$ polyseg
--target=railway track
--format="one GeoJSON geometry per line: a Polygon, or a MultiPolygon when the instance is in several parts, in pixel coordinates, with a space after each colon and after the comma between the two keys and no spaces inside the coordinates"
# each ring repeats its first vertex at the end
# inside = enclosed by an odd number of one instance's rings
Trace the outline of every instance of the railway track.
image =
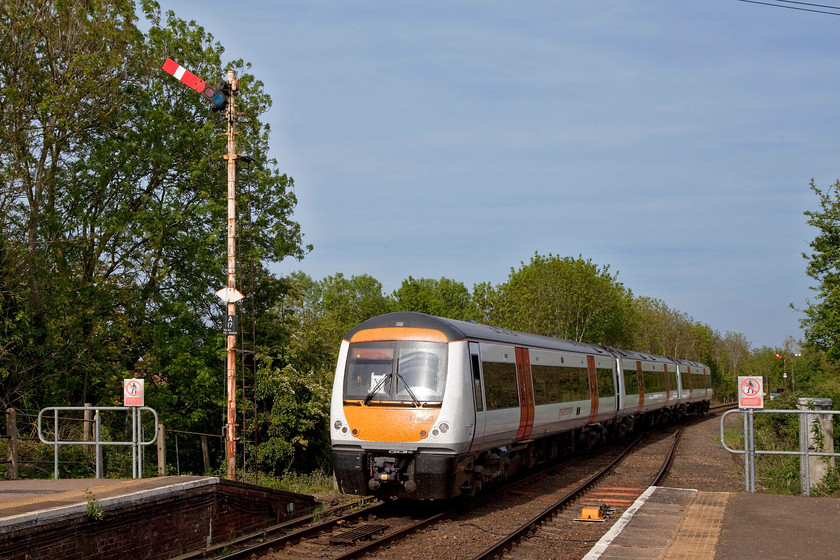
{"type": "Polygon", "coordinates": [[[580,558],[611,525],[611,518],[601,523],[574,522],[583,503],[600,502],[620,510],[629,506],[649,485],[656,484],[665,473],[678,442],[678,431],[673,427],[648,434],[630,444],[608,446],[596,453],[573,459],[496,488],[468,501],[445,504],[370,504],[348,513],[337,511],[321,512],[320,516],[333,515],[330,519],[294,526],[290,523],[240,538],[237,543],[226,543],[227,553],[219,555],[220,546],[179,558],[222,558],[228,560],[251,558],[278,560],[305,558],[323,558],[333,560],[372,557],[430,560],[437,558],[470,558],[477,560],[503,556],[507,550],[516,549],[518,557],[580,558]],[[550,548],[550,555],[538,549],[541,542],[550,548]]]}
{"type": "Polygon", "coordinates": [[[352,522],[365,516],[376,515],[386,508],[383,503],[370,497],[365,498],[336,506],[308,515],[295,518],[285,522],[243,535],[236,539],[210,546],[171,558],[170,560],[191,560],[199,558],[218,558],[235,559],[246,558],[278,546],[282,547],[288,542],[293,542],[308,538],[330,529],[334,526],[352,522]]]}
{"type": "Polygon", "coordinates": [[[564,496],[477,555],[473,556],[471,560],[486,560],[511,556],[518,558],[579,558],[606,532],[607,518],[599,518],[603,514],[615,513],[616,509],[629,507],[649,486],[656,485],[665,474],[673,458],[681,432],[678,428],[671,437],[662,439],[647,447],[645,452],[620,457],[564,496]],[[595,515],[585,520],[584,512],[595,515]],[[560,516],[560,512],[569,512],[575,514],[560,516]]]}
{"type": "Polygon", "coordinates": [[[273,560],[308,558],[323,558],[333,560],[347,560],[364,557],[436,558],[467,558],[477,553],[476,558],[489,558],[505,548],[531,531],[538,518],[550,516],[544,510],[558,511],[584,493],[615,468],[617,464],[639,445],[640,438],[629,444],[609,446],[595,454],[574,459],[497,488],[472,500],[441,505],[407,504],[380,504],[352,514],[293,531],[220,557],[229,560],[256,557],[273,560]],[[514,522],[520,518],[530,520],[531,526],[514,522]],[[499,542],[489,549],[485,544],[492,540],[499,542]],[[469,542],[460,542],[465,536],[469,542]]]}
{"type": "MultiPolygon", "coordinates": [[[[473,556],[471,560],[486,560],[510,556],[518,559],[537,558],[551,558],[557,560],[581,558],[611,525],[607,520],[591,526],[570,515],[558,517],[560,511],[578,512],[574,507],[596,502],[609,511],[628,508],[649,486],[656,486],[666,477],[683,433],[683,427],[674,427],[672,435],[654,443],[647,448],[648,452],[629,457],[624,461],[618,460],[593,477],[592,481],[584,484],[521,525],[507,536],[498,540],[478,555],[473,556]]],[[[738,405],[730,403],[710,408],[713,414],[738,405]]],[[[688,420],[689,424],[702,419],[698,417],[688,420]]]]}

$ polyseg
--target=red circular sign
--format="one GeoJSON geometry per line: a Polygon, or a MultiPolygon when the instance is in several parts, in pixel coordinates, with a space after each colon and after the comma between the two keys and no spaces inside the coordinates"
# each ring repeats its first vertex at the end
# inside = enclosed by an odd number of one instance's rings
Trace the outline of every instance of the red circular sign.
{"type": "Polygon", "coordinates": [[[760,388],[759,384],[755,380],[751,379],[747,379],[741,383],[741,393],[746,396],[754,396],[758,395],[760,388]]]}

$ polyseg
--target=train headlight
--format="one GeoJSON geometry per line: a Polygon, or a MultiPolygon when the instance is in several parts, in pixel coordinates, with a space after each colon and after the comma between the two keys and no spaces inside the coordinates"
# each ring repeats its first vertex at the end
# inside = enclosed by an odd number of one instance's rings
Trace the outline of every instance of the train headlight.
{"type": "Polygon", "coordinates": [[[336,420],[334,424],[334,428],[337,430],[340,430],[343,424],[342,424],[341,420],[336,420]]]}
{"type": "Polygon", "coordinates": [[[445,422],[442,422],[439,426],[439,428],[440,432],[444,434],[448,432],[450,428],[449,424],[445,422]]]}

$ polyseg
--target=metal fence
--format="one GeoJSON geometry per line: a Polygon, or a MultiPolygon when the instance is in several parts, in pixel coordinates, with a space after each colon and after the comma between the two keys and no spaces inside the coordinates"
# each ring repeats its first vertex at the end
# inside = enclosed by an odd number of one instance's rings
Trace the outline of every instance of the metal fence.
{"type": "Polygon", "coordinates": [[[726,450],[731,453],[744,455],[745,461],[745,491],[749,493],[755,493],[755,455],[785,455],[800,456],[802,468],[805,480],[802,485],[802,490],[805,495],[810,495],[811,479],[811,457],[840,457],[840,453],[812,450],[808,444],[808,418],[800,418],[800,451],[757,450],[755,446],[754,419],[754,414],[791,414],[817,416],[822,415],[840,415],[840,411],[832,410],[775,410],[753,409],[734,409],[726,412],[721,416],[720,432],[721,442],[726,450]],[[743,414],[744,450],[731,449],[726,443],[724,437],[724,422],[727,416],[736,413],[743,414]],[[805,444],[801,441],[804,436],[805,444]]]}
{"type": "Polygon", "coordinates": [[[37,419],[37,426],[38,436],[41,442],[54,447],[54,478],[59,479],[59,447],[63,445],[93,445],[95,449],[96,479],[102,478],[103,463],[101,450],[103,446],[132,446],[132,478],[142,478],[142,458],[141,447],[154,444],[157,440],[158,430],[154,430],[154,435],[151,440],[144,442],[141,427],[141,414],[145,411],[150,412],[154,418],[154,426],[158,426],[158,417],[156,411],[148,407],[49,407],[41,410],[37,419]],[[59,439],[59,411],[74,411],[93,412],[94,433],[92,441],[72,441],[59,439]],[[103,441],[101,437],[101,417],[100,412],[111,412],[114,411],[131,412],[132,424],[131,441],[103,441]],[[52,439],[45,438],[42,426],[42,420],[46,412],[52,412],[53,427],[52,432],[52,439]]]}

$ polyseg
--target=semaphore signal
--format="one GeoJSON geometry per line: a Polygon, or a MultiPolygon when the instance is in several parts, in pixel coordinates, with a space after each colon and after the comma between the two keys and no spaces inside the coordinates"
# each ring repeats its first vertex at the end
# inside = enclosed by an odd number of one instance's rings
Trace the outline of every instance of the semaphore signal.
{"type": "Polygon", "coordinates": [[[205,81],[170,58],[168,58],[163,65],[162,69],[192,89],[201,94],[206,99],[213,103],[215,111],[223,111],[227,106],[228,100],[231,90],[230,84],[226,80],[221,80],[214,85],[210,86],[205,81]]]}
{"type": "Polygon", "coordinates": [[[237,114],[236,109],[236,97],[239,91],[239,84],[234,70],[228,70],[226,79],[222,79],[214,85],[208,86],[206,82],[170,58],[163,63],[163,70],[200,94],[214,105],[214,111],[224,111],[227,122],[227,155],[223,156],[227,163],[228,178],[227,183],[228,216],[227,225],[227,285],[217,293],[227,304],[227,315],[224,333],[226,340],[226,370],[227,422],[225,430],[225,449],[228,480],[236,480],[236,367],[237,325],[235,304],[243,295],[236,290],[235,280],[236,266],[236,188],[235,183],[237,154],[235,144],[237,114]]]}

